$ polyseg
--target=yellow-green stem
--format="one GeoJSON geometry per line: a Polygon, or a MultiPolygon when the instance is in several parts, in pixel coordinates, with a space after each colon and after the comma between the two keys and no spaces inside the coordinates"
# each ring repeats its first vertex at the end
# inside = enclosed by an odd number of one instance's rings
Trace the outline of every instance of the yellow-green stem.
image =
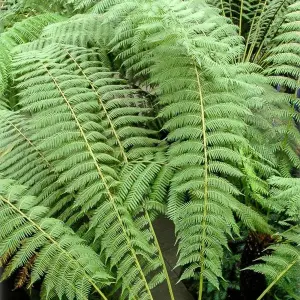
{"type": "Polygon", "coordinates": [[[242,33],[242,21],[243,11],[243,7],[244,3],[243,0],[241,0],[240,12],[239,25],[239,35],[243,34],[242,33]]]}
{"type": "Polygon", "coordinates": [[[249,61],[253,52],[254,49],[257,41],[258,39],[258,35],[260,27],[262,16],[267,5],[267,0],[265,0],[262,10],[257,27],[256,28],[255,35],[255,39],[253,39],[252,43],[251,41],[251,46],[249,50],[249,52],[247,56],[246,61],[249,61]]]}
{"type": "Polygon", "coordinates": [[[200,268],[199,291],[199,295],[198,300],[202,300],[202,296],[204,289],[204,276],[203,274],[205,266],[204,263],[205,256],[204,254],[206,231],[207,203],[208,205],[208,159],[207,148],[206,125],[205,118],[204,103],[200,79],[197,67],[195,64],[195,69],[197,81],[199,96],[201,111],[202,134],[203,141],[204,161],[204,197],[203,199],[204,203],[202,221],[202,239],[200,253],[200,268]]]}
{"type": "MultiPolygon", "coordinates": [[[[63,249],[57,241],[53,239],[51,235],[50,235],[36,223],[28,217],[28,216],[15,206],[7,199],[0,195],[0,199],[7,204],[14,210],[30,223],[48,239],[51,243],[55,245],[68,257],[72,260],[78,265],[82,267],[77,260],[73,257],[64,249],[63,249]]],[[[101,297],[105,300],[108,300],[91,278],[85,273],[85,276],[90,283],[101,297]]],[[[84,299],[88,300],[87,298],[84,299]]]]}
{"type": "Polygon", "coordinates": [[[106,108],[105,104],[104,104],[101,96],[98,92],[94,84],[88,77],[85,73],[81,66],[78,64],[76,60],[72,55],[66,48],[65,50],[69,56],[73,61],[77,67],[81,72],[85,78],[89,83],[93,91],[97,96],[98,98],[98,102],[104,112],[106,117],[108,121],[114,136],[115,136],[117,143],[119,147],[125,163],[128,163],[128,160],[123,146],[119,137],[112,121],[106,108]]]}
{"type": "Polygon", "coordinates": [[[261,300],[281,278],[292,268],[294,264],[296,264],[299,259],[298,257],[297,259],[293,261],[290,265],[286,266],[288,267],[282,271],[271,283],[263,292],[257,299],[257,300],[261,300]]]}
{"type": "MultiPolygon", "coordinates": [[[[242,60],[244,63],[246,56],[248,47],[251,35],[252,35],[252,31],[254,24],[255,21],[257,16],[258,10],[256,10],[255,14],[252,20],[249,32],[247,38],[246,42],[245,49],[243,57],[243,60],[242,60]]],[[[258,8],[260,6],[261,0],[260,0],[258,4],[258,8]]]]}
{"type": "Polygon", "coordinates": [[[171,283],[169,275],[167,269],[162,253],[157,237],[154,229],[149,215],[146,209],[145,210],[145,214],[149,224],[150,229],[154,239],[155,244],[157,248],[161,262],[163,267],[163,271],[164,271],[168,287],[169,292],[170,294],[171,300],[175,300],[175,299],[171,283]]]}

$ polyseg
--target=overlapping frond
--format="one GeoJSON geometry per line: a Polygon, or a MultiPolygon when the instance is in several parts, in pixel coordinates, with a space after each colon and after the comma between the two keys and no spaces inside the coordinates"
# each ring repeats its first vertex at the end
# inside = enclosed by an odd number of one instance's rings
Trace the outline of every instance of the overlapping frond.
{"type": "MultiPolygon", "coordinates": [[[[45,153],[45,157],[54,165],[54,171],[60,174],[57,181],[65,186],[68,193],[76,193],[75,207],[80,207],[81,213],[89,215],[90,211],[96,211],[91,220],[91,227],[96,228],[96,238],[101,238],[102,249],[113,266],[118,268],[118,280],[122,280],[123,291],[124,297],[144,299],[151,299],[151,294],[146,275],[159,265],[152,262],[154,250],[145,237],[134,225],[132,218],[118,197],[119,178],[118,173],[120,161],[116,158],[119,154],[114,152],[115,148],[108,140],[112,137],[106,132],[106,128],[111,131],[111,125],[107,120],[107,116],[99,102],[98,87],[91,87],[92,82],[88,80],[89,72],[82,76],[83,69],[78,67],[80,62],[68,68],[57,56],[57,44],[43,50],[26,53],[22,53],[15,57],[14,64],[22,111],[31,113],[30,127],[34,132],[32,138],[38,145],[39,149],[45,153]],[[136,288],[129,289],[129,285],[136,288]],[[142,266],[149,269],[143,270],[142,266]]],[[[106,84],[118,80],[110,76],[96,65],[95,81],[103,91],[100,97],[106,96],[109,101],[112,95],[123,96],[128,94],[124,85],[114,85],[106,84]],[[104,74],[104,78],[99,77],[104,74]]],[[[123,123],[116,112],[112,120],[125,125],[130,124],[130,116],[126,122],[126,109],[123,123]]],[[[87,60],[84,67],[87,73],[93,67],[87,60]]],[[[63,57],[74,61],[74,56],[69,57],[67,52],[63,52],[63,57]]],[[[81,49],[83,57],[90,56],[81,49]]],[[[138,122],[143,117],[136,116],[138,122]]],[[[137,122],[133,116],[133,124],[137,122]]]]}
{"type": "Polygon", "coordinates": [[[267,54],[267,56],[264,60],[264,63],[268,65],[264,72],[269,75],[271,84],[278,85],[284,89],[289,89],[291,93],[294,93],[295,97],[300,86],[299,77],[300,79],[300,53],[299,49],[300,43],[299,37],[300,29],[299,20],[300,22],[300,1],[295,1],[297,2],[289,6],[283,23],[278,31],[278,35],[272,40],[273,46],[267,54]]]}
{"type": "Polygon", "coordinates": [[[59,15],[46,13],[39,15],[30,17],[16,24],[0,35],[0,50],[1,54],[0,67],[0,90],[1,94],[2,94],[11,78],[11,66],[12,54],[11,52],[14,47],[20,44],[32,41],[36,39],[39,35],[44,27],[49,24],[56,22],[62,19],[59,15]]]}
{"type": "MultiPolygon", "coordinates": [[[[221,12],[203,1],[151,0],[51,1],[28,0],[26,5],[36,13],[45,8],[50,11],[62,8],[62,14],[68,14],[74,7],[82,13],[65,20],[53,15],[30,17],[2,34],[0,41],[8,60],[3,63],[3,96],[0,100],[0,173],[27,186],[30,194],[36,196],[35,204],[48,206],[47,215],[62,220],[44,219],[54,228],[63,221],[100,254],[116,277],[116,282],[109,292],[109,297],[121,299],[152,299],[151,289],[167,278],[171,299],[175,299],[159,244],[151,222],[159,215],[166,213],[175,224],[178,246],[178,265],[185,269],[180,279],[192,278],[199,282],[199,300],[205,297],[205,282],[217,289],[222,275],[223,249],[228,247],[227,240],[239,234],[238,220],[252,231],[269,232],[269,226],[260,213],[290,211],[286,222],[297,222],[298,200],[296,184],[267,179],[273,176],[290,176],[291,166],[300,167],[297,150],[300,140],[293,118],[297,121],[298,117],[294,110],[298,81],[298,6],[296,0],[208,1],[221,8],[221,12]],[[295,94],[279,93],[271,86],[279,84],[291,88],[295,94]],[[275,193],[286,185],[288,189],[270,197],[270,186],[276,186],[275,193]],[[10,99],[19,106],[7,105],[10,99]],[[9,86],[12,73],[15,81],[9,86]],[[18,112],[8,111],[9,106],[18,112]],[[242,37],[246,37],[246,48],[242,37]]],[[[87,268],[91,279],[78,295],[67,287],[62,288],[45,275],[43,296],[88,300],[88,292],[103,287],[87,268]]],[[[287,249],[282,243],[274,248],[274,256],[260,266],[274,273],[276,261],[287,249]]],[[[280,265],[285,270],[296,259],[294,254],[280,265]]],[[[295,240],[283,234],[281,238],[295,250],[295,240]]],[[[55,267],[67,273],[74,263],[62,267],[59,260],[55,267]]],[[[65,233],[56,237],[64,244],[65,233]]],[[[44,258],[37,254],[36,263],[44,258]]],[[[275,282],[279,281],[274,276],[269,283],[275,282]]],[[[30,210],[41,209],[30,205],[30,210]]]]}
{"type": "MultiPolygon", "coordinates": [[[[221,268],[222,246],[226,246],[226,235],[238,230],[234,220],[233,212],[243,215],[245,211],[235,197],[241,194],[228,178],[241,178],[244,174],[236,167],[242,158],[239,148],[251,148],[244,136],[248,125],[243,121],[252,113],[237,95],[242,95],[246,88],[251,89],[251,85],[228,78],[236,75],[228,63],[234,60],[240,50],[239,39],[234,35],[235,27],[229,24],[212,9],[203,4],[195,5],[178,1],[158,3],[144,1],[139,4],[130,1],[126,3],[116,4],[112,10],[107,12],[108,19],[119,23],[113,43],[119,59],[125,61],[125,68],[131,68],[134,74],[142,75],[141,69],[150,78],[147,83],[155,87],[161,109],[159,116],[164,123],[163,130],[168,133],[166,140],[169,145],[168,158],[168,165],[176,170],[172,183],[169,202],[169,213],[176,225],[179,244],[179,265],[189,265],[182,278],[198,276],[200,283],[200,300],[202,296],[204,278],[218,287],[218,278],[222,277],[221,268]]],[[[99,4],[101,11],[111,1],[103,1],[99,4]]],[[[252,217],[250,208],[247,217],[252,217]]]]}
{"type": "Polygon", "coordinates": [[[98,255],[90,248],[69,228],[60,221],[53,219],[44,217],[48,209],[37,205],[36,199],[28,194],[25,187],[16,184],[13,180],[1,179],[0,184],[0,221],[1,225],[0,244],[0,257],[6,256],[10,258],[9,262],[2,277],[5,278],[26,264],[32,257],[38,254],[32,265],[30,284],[31,285],[40,280],[43,280],[43,297],[50,298],[54,296],[63,297],[70,300],[79,299],[87,300],[91,292],[97,293],[101,299],[107,299],[101,290],[105,286],[110,283],[112,279],[106,270],[98,255]]]}

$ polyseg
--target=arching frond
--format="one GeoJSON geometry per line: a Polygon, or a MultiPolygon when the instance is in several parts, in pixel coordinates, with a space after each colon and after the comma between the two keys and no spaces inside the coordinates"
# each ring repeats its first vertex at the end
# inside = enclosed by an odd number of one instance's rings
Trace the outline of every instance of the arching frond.
{"type": "Polygon", "coordinates": [[[3,277],[4,279],[15,271],[23,266],[35,255],[37,256],[32,267],[30,285],[43,279],[43,296],[48,298],[56,295],[70,300],[77,299],[88,299],[90,293],[93,291],[98,294],[101,299],[107,299],[101,290],[104,286],[108,284],[112,279],[101,262],[100,257],[88,247],[84,243],[74,232],[60,221],[44,217],[47,208],[40,206],[36,206],[36,199],[28,194],[24,186],[16,185],[14,181],[1,179],[0,184],[0,221],[1,225],[0,244],[0,256],[7,255],[10,257],[10,261],[5,270],[3,277]]]}
{"type": "Polygon", "coordinates": [[[268,276],[269,286],[261,297],[278,283],[293,297],[294,290],[285,283],[298,264],[299,230],[291,226],[299,222],[298,180],[290,180],[291,167],[300,168],[299,150],[300,136],[295,124],[299,123],[297,94],[299,89],[298,42],[299,5],[297,0],[265,0],[216,1],[148,0],[55,1],[20,0],[12,13],[24,20],[8,29],[6,24],[0,38],[3,60],[0,64],[2,91],[0,102],[0,174],[17,181],[3,181],[9,192],[0,195],[0,208],[8,205],[13,214],[21,213],[22,217],[4,216],[4,244],[0,248],[8,264],[5,278],[19,268],[33,263],[31,282],[43,280],[42,297],[68,299],[106,299],[153,300],[151,289],[166,280],[171,300],[176,300],[161,249],[152,222],[160,215],[168,216],[175,225],[178,248],[178,266],[183,269],[181,280],[189,279],[198,282],[198,300],[205,299],[212,289],[220,297],[227,284],[223,285],[218,293],[219,283],[223,281],[225,250],[230,242],[248,230],[271,233],[271,229],[278,228],[276,243],[271,250],[272,254],[254,267],[268,276]],[[54,266],[43,261],[52,250],[56,250],[54,266]],[[105,262],[115,278],[113,284],[101,262],[105,262]],[[68,18],[42,13],[57,11],[68,18]],[[20,195],[21,203],[8,197],[20,195]],[[10,241],[14,242],[9,262],[10,241]],[[288,88],[283,94],[278,86],[288,88]],[[19,184],[28,186],[27,193],[19,184]]]}
{"type": "MultiPolygon", "coordinates": [[[[147,271],[141,268],[145,263],[151,272],[156,264],[152,263],[153,249],[139,230],[133,226],[133,222],[127,210],[118,199],[118,178],[119,160],[115,157],[114,148],[110,145],[101,121],[101,106],[99,106],[97,93],[89,87],[91,83],[84,77],[71,71],[63,64],[59,64],[53,56],[56,48],[50,47],[40,51],[19,54],[14,61],[21,105],[24,112],[31,112],[30,128],[35,131],[33,139],[46,154],[46,158],[54,164],[54,170],[61,174],[57,182],[66,186],[66,192],[77,193],[75,207],[80,206],[82,213],[88,213],[93,207],[96,214],[92,217],[91,226],[97,228],[96,237],[101,238],[102,249],[113,266],[118,267],[118,280],[122,279],[123,293],[130,298],[151,299],[151,293],[146,277],[147,271]],[[105,220],[108,216],[109,229],[105,220]],[[136,286],[130,290],[128,286],[136,286]],[[34,91],[43,91],[38,94],[34,91]]],[[[115,89],[108,85],[104,85],[103,89],[112,94],[115,89]]],[[[123,94],[122,89],[115,94],[123,94]]],[[[81,72],[77,67],[77,73],[81,72]]]]}
{"type": "MultiPolygon", "coordinates": [[[[222,246],[226,246],[226,235],[237,229],[233,215],[234,210],[239,213],[243,211],[235,198],[240,192],[226,177],[240,177],[244,176],[237,168],[235,159],[242,160],[238,148],[248,148],[249,144],[243,135],[247,130],[247,125],[243,120],[251,113],[238,97],[234,97],[235,92],[242,95],[243,86],[250,88],[246,83],[228,79],[229,74],[234,76],[228,62],[234,61],[239,40],[234,37],[230,40],[229,36],[235,29],[229,26],[223,18],[218,16],[215,11],[202,4],[200,12],[190,4],[179,1],[156,3],[145,1],[139,5],[130,2],[115,5],[113,10],[107,12],[107,18],[120,23],[116,28],[115,48],[121,59],[134,57],[133,65],[140,60],[142,67],[144,60],[151,58],[146,71],[150,77],[148,82],[157,87],[161,109],[159,116],[164,122],[163,128],[168,134],[166,140],[170,145],[169,156],[169,166],[177,170],[172,181],[169,213],[175,223],[179,242],[179,265],[190,265],[181,278],[199,276],[199,300],[202,296],[204,278],[218,287],[218,278],[222,277],[221,268],[222,246]],[[231,151],[233,161],[226,159],[222,160],[222,148],[231,151]],[[144,49],[149,53],[144,58],[136,55],[144,49]],[[133,12],[126,15],[128,6],[133,12]],[[221,34],[218,26],[224,26],[221,34]],[[117,17],[113,19],[112,11],[117,17]]],[[[98,4],[104,7],[108,2],[98,4]]],[[[138,67],[133,70],[138,74],[138,67]]],[[[126,68],[131,66],[127,63],[126,68]]]]}

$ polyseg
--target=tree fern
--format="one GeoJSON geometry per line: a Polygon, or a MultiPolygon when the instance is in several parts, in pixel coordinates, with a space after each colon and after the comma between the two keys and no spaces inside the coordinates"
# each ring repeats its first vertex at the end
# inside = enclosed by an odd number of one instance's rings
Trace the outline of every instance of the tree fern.
{"type": "MultiPolygon", "coordinates": [[[[297,103],[294,96],[276,91],[272,85],[280,83],[297,90],[297,52],[294,44],[297,39],[297,4],[288,5],[296,1],[247,1],[214,3],[221,11],[201,1],[113,0],[52,2],[28,0],[19,2],[21,7],[39,16],[28,19],[6,31],[2,36],[6,40],[10,33],[14,42],[4,49],[10,60],[2,65],[5,78],[1,100],[0,151],[0,170],[5,176],[27,186],[30,194],[36,196],[34,205],[50,206],[44,216],[58,218],[53,224],[64,222],[89,244],[89,251],[97,251],[115,278],[114,283],[110,284],[107,275],[101,284],[95,279],[96,288],[109,284],[102,296],[89,280],[86,290],[80,286],[78,294],[59,287],[45,277],[42,296],[93,299],[152,299],[151,289],[166,279],[171,298],[175,299],[165,263],[152,223],[158,215],[165,214],[175,223],[178,246],[178,265],[185,269],[180,279],[191,278],[197,280],[199,299],[207,297],[213,289],[218,289],[222,275],[224,252],[228,239],[234,240],[236,236],[250,230],[270,233],[271,228],[266,221],[273,222],[273,214],[280,214],[290,206],[289,222],[295,222],[298,202],[293,195],[289,202],[279,201],[277,196],[270,197],[270,187],[275,183],[267,179],[275,175],[289,177],[291,166],[300,166],[297,150],[300,139],[293,119],[298,120],[293,105],[297,103]],[[26,22],[44,15],[39,15],[45,9],[74,17],[51,21],[32,31],[22,30],[26,22]]],[[[283,254],[281,241],[269,261],[283,254]]],[[[295,242],[282,233],[282,241],[289,241],[295,251],[295,242]]],[[[287,226],[288,220],[280,220],[280,226],[287,226]]],[[[42,258],[37,248],[36,263],[42,258]]],[[[271,286],[278,280],[274,276],[270,282],[271,286]]],[[[261,268],[268,268],[269,257],[266,262],[261,268]]]]}
{"type": "MultiPolygon", "coordinates": [[[[240,206],[234,197],[240,193],[224,176],[241,177],[242,173],[235,167],[235,157],[241,158],[237,147],[230,156],[226,156],[226,160],[220,162],[221,151],[227,149],[226,145],[238,143],[243,147],[249,147],[247,140],[243,136],[233,133],[237,131],[241,133],[246,131],[246,124],[241,120],[251,113],[246,107],[235,102],[234,88],[224,88],[229,82],[225,71],[219,63],[225,63],[236,54],[226,47],[221,40],[219,46],[216,40],[219,32],[215,24],[224,24],[226,33],[233,30],[211,10],[203,5],[201,13],[194,12],[194,8],[188,4],[174,1],[171,5],[155,3],[155,8],[146,2],[142,5],[137,5],[133,11],[136,17],[131,15],[123,17],[122,12],[127,12],[127,4],[116,5],[114,12],[120,10],[121,21],[120,26],[116,28],[118,41],[118,51],[125,51],[118,56],[122,59],[135,56],[137,52],[148,48],[146,59],[150,58],[150,84],[159,85],[156,92],[159,96],[162,109],[159,116],[166,122],[163,128],[168,132],[167,141],[171,146],[169,152],[169,164],[177,171],[172,183],[169,205],[169,212],[177,227],[179,243],[179,265],[191,265],[181,278],[193,277],[200,271],[199,300],[202,296],[204,277],[217,286],[217,277],[221,277],[220,262],[222,255],[220,244],[226,246],[226,233],[230,234],[229,227],[236,229],[232,211],[240,212],[240,206]],[[217,23],[208,22],[208,16],[215,17],[217,23]],[[183,199],[188,195],[189,199],[188,203],[184,204],[183,199]],[[212,86],[217,90],[216,94],[210,92],[212,86]],[[149,8],[157,14],[148,14],[149,8]],[[206,33],[199,37],[200,29],[206,33]],[[224,219],[220,218],[220,211],[223,211],[224,219]],[[220,230],[215,230],[216,221],[220,230]],[[129,20],[137,22],[131,25],[129,20]],[[213,58],[206,55],[211,52],[213,58]],[[219,67],[219,75],[215,71],[219,67]],[[226,117],[230,112],[230,119],[226,117]],[[221,241],[216,244],[215,239],[221,241]],[[184,32],[189,33],[185,37],[184,32]],[[131,26],[128,30],[126,26],[131,26]]],[[[239,92],[243,87],[236,81],[238,87],[235,91],[239,92]]],[[[233,37],[232,46],[236,46],[236,41],[233,37]]],[[[106,6],[104,1],[100,6],[106,6]]],[[[130,3],[131,9],[135,5],[130,3]]]]}
{"type": "MultiPolygon", "coordinates": [[[[152,63],[151,56],[151,50],[143,41],[144,36],[146,31],[156,30],[157,26],[148,24],[143,24],[143,30],[134,30],[135,26],[140,22],[144,22],[142,14],[149,15],[149,8],[146,12],[138,11],[138,7],[134,1],[129,3],[123,4],[114,7],[112,16],[106,15],[105,19],[114,21],[109,24],[119,23],[112,33],[113,38],[111,42],[111,47],[116,53],[118,59],[126,69],[126,75],[129,79],[133,76],[134,83],[138,78],[138,83],[144,89],[149,89],[141,84],[141,80],[145,75],[149,74],[149,67],[152,63]],[[126,6],[126,12],[129,6],[137,12],[124,19],[124,10],[126,6]],[[120,8],[120,14],[116,13],[120,8]]],[[[281,137],[283,131],[283,127],[285,126],[292,144],[297,144],[298,134],[295,133],[293,124],[289,125],[291,121],[284,122],[280,128],[274,128],[273,123],[274,118],[289,119],[293,115],[293,111],[289,109],[289,106],[286,95],[278,95],[268,87],[268,84],[264,78],[260,76],[256,81],[250,80],[254,83],[261,86],[265,83],[264,88],[266,89],[261,96],[260,104],[258,100],[258,93],[254,94],[250,97],[249,93],[245,96],[248,98],[247,105],[253,111],[255,118],[250,116],[248,124],[252,124],[250,130],[254,131],[257,126],[262,129],[262,135],[267,126],[271,138],[280,141],[285,138],[281,137]],[[282,101],[279,108],[277,104],[282,101]],[[265,102],[268,101],[263,106],[261,103],[265,102]],[[273,115],[269,115],[271,110],[273,115]],[[290,115],[285,117],[288,112],[290,115]],[[267,124],[266,119],[270,122],[267,124]],[[257,104],[260,106],[258,110],[257,104]],[[266,114],[261,110],[265,110],[266,114]],[[278,116],[279,112],[282,115],[278,116]]],[[[64,41],[68,35],[75,37],[79,44],[80,39],[88,39],[93,46],[98,44],[91,41],[85,28],[97,26],[99,16],[89,15],[85,18],[81,17],[77,20],[72,21],[62,24],[62,30],[60,30],[60,24],[50,26],[45,30],[46,36],[55,40],[64,41]]],[[[265,144],[264,153],[270,157],[270,153],[277,152],[278,147],[285,147],[286,144],[279,146],[279,142],[272,142],[274,150],[268,151],[270,140],[265,144]]],[[[291,147],[287,153],[289,158],[296,167],[298,163],[294,151],[291,147]]],[[[247,72],[261,72],[261,70],[252,66],[246,65],[247,72]]],[[[107,25],[102,28],[98,26],[97,32],[107,34],[107,25]]],[[[100,3],[99,9],[104,9],[106,6],[105,1],[100,3]]],[[[231,28],[233,36],[234,34],[234,27],[228,25],[227,29],[231,28]]],[[[257,132],[253,135],[257,140],[257,132]]],[[[283,159],[281,154],[279,160],[283,159]]],[[[153,21],[155,23],[155,14],[153,21]]],[[[237,41],[238,36],[234,38],[237,41]]],[[[239,76],[243,75],[240,72],[239,76]]]]}

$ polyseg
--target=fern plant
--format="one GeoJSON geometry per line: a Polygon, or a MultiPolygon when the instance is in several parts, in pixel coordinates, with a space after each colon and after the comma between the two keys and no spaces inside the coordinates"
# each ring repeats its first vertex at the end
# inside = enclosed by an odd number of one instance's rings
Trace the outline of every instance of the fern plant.
{"type": "MultiPolygon", "coordinates": [[[[121,263],[118,278],[122,278],[123,282],[127,287],[135,284],[136,290],[130,289],[131,297],[138,295],[142,298],[152,297],[144,274],[138,260],[136,251],[141,252],[150,271],[154,269],[152,259],[153,250],[146,239],[134,227],[130,216],[118,199],[117,188],[119,184],[117,170],[120,169],[118,156],[128,161],[122,142],[116,130],[121,125],[125,126],[145,121],[147,117],[135,115],[142,112],[143,108],[124,109],[123,113],[117,108],[113,110],[114,115],[110,115],[102,101],[107,101],[114,96],[115,102],[120,97],[125,100],[130,90],[124,90],[125,86],[120,84],[119,80],[112,78],[106,69],[102,70],[93,65],[93,73],[95,84],[100,85],[97,89],[89,80],[85,72],[77,65],[74,73],[62,68],[63,62],[59,65],[54,58],[60,59],[61,51],[57,51],[57,46],[55,45],[40,52],[21,54],[15,59],[20,92],[22,110],[33,113],[31,121],[32,130],[39,128],[33,136],[34,142],[38,143],[41,151],[46,153],[46,159],[53,163],[55,173],[60,175],[57,182],[63,185],[67,193],[77,193],[74,208],[80,207],[80,213],[76,220],[83,215],[95,214],[90,217],[91,227],[96,229],[95,238],[102,237],[103,247],[114,265],[121,263]],[[113,243],[106,242],[119,234],[124,235],[113,243]],[[120,150],[120,155],[112,150],[115,143],[120,150]],[[137,269],[140,274],[140,280],[133,275],[137,269]],[[140,292],[145,286],[148,296],[140,292]],[[35,94],[35,90],[43,90],[42,94],[35,94]],[[76,74],[76,70],[80,72],[82,76],[76,74]],[[128,118],[126,111],[131,114],[128,118]],[[86,88],[91,84],[91,89],[86,88]]],[[[123,135],[129,134],[127,142],[136,153],[140,143],[134,143],[136,138],[130,136],[130,126],[123,135]]],[[[140,130],[142,146],[154,141],[145,137],[147,130],[140,130]]],[[[73,55],[67,52],[73,62],[73,55]]],[[[131,98],[129,103],[137,101],[131,98]]],[[[84,57],[89,54],[83,52],[84,57]]]]}
{"type": "MultiPolygon", "coordinates": [[[[296,150],[299,143],[299,134],[292,119],[298,117],[294,110],[295,96],[277,92],[273,87],[282,68],[286,78],[296,74],[297,66],[288,67],[296,60],[282,61],[282,51],[291,51],[284,43],[297,42],[297,5],[278,1],[252,3],[257,9],[252,23],[248,20],[251,16],[250,4],[243,2],[238,10],[235,3],[230,3],[220,12],[209,4],[199,1],[161,1],[151,0],[133,1],[103,0],[99,1],[75,1],[48,3],[44,1],[19,1],[20,7],[28,7],[37,14],[6,30],[0,37],[6,43],[3,52],[10,59],[2,65],[3,87],[0,117],[0,171],[3,176],[4,203],[14,210],[12,222],[28,223],[30,230],[25,232],[7,224],[8,235],[0,239],[1,255],[7,265],[5,278],[29,263],[34,255],[30,285],[39,280],[43,281],[41,298],[94,299],[153,299],[152,289],[166,280],[171,300],[176,298],[152,222],[160,215],[167,215],[175,225],[178,248],[178,265],[184,269],[181,278],[196,280],[198,299],[205,299],[217,291],[223,279],[224,253],[229,240],[234,240],[249,230],[268,233],[274,232],[274,221],[269,217],[283,212],[285,208],[280,199],[272,196],[272,176],[290,176],[290,168],[300,166],[296,150]],[[52,240],[62,248],[53,248],[60,253],[56,264],[48,266],[52,254],[46,250],[52,245],[52,240]],[[34,196],[25,199],[25,211],[18,206],[16,197],[10,200],[8,189],[23,199],[23,193],[34,196]],[[11,235],[17,234],[12,254],[8,245],[11,235]],[[57,11],[65,16],[43,14],[42,12],[57,11]],[[38,23],[38,29],[23,26],[38,23]],[[32,245],[32,249],[22,251],[24,245],[32,245]],[[248,39],[245,43],[240,36],[245,33],[248,39]],[[62,287],[64,276],[69,282],[62,287]],[[73,6],[73,17],[67,18],[73,6]],[[62,260],[71,262],[63,267],[62,260]],[[24,219],[18,218],[19,209],[24,219]],[[56,235],[52,236],[52,226],[56,235]]],[[[267,263],[254,269],[270,275],[268,263],[282,253],[284,237],[271,258],[263,258],[267,263]]],[[[295,77],[292,88],[298,89],[295,77]]],[[[4,215],[3,225],[9,216],[4,215]]]]}

